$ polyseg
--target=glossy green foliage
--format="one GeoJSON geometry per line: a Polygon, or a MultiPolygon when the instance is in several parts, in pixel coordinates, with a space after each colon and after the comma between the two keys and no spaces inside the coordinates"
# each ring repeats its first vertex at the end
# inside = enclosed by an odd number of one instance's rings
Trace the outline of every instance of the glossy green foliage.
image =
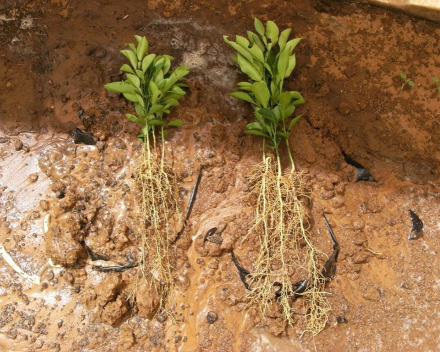
{"type": "Polygon", "coordinates": [[[237,56],[233,57],[234,61],[238,64],[242,72],[250,78],[251,82],[241,82],[237,84],[239,91],[231,93],[229,95],[253,104],[255,109],[255,121],[248,124],[243,132],[260,136],[270,139],[270,147],[277,148],[282,139],[288,139],[295,123],[300,119],[301,115],[291,118],[295,111],[296,106],[305,103],[304,99],[298,91],[283,91],[284,80],[290,76],[296,65],[296,57],[293,51],[301,39],[299,38],[288,40],[292,29],[286,29],[280,33],[279,29],[273,21],[267,21],[266,27],[256,17],[254,22],[256,33],[248,30],[247,38],[237,35],[234,41],[230,41],[227,36],[223,36],[224,41],[237,52],[237,56]]]}
{"type": "Polygon", "coordinates": [[[150,133],[154,133],[156,126],[160,126],[162,132],[164,127],[169,126],[179,127],[183,124],[182,120],[177,119],[167,123],[163,118],[164,114],[169,114],[171,108],[179,105],[179,99],[187,93],[181,88],[188,87],[179,81],[189,73],[189,68],[184,66],[177,67],[174,71],[170,71],[171,65],[172,57],[168,55],[148,54],[148,42],[146,38],[135,35],[137,45],[130,43],[128,49],[120,51],[128,59],[129,63],[121,66],[120,70],[126,73],[126,80],[106,84],[105,88],[109,91],[123,94],[126,99],[134,103],[135,110],[136,114],[126,114],[127,119],[141,125],[142,132],[138,137],[143,140],[150,133]]]}

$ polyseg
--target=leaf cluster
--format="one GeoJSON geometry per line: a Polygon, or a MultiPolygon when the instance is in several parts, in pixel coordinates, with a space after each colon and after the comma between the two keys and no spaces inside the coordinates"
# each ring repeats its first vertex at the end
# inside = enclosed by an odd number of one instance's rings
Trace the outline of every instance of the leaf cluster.
{"type": "Polygon", "coordinates": [[[227,36],[223,36],[224,41],[236,51],[238,55],[232,58],[239,66],[242,72],[255,82],[241,82],[237,84],[239,91],[229,95],[253,104],[255,112],[255,121],[248,124],[244,132],[250,134],[261,136],[270,140],[270,147],[277,148],[282,139],[288,139],[295,123],[300,119],[301,115],[291,118],[289,117],[295,112],[296,106],[305,103],[304,99],[298,91],[283,91],[284,79],[290,76],[296,65],[296,57],[293,51],[302,38],[288,40],[292,29],[286,29],[280,33],[279,29],[273,21],[267,21],[266,27],[255,17],[254,24],[256,32],[247,31],[248,38],[237,35],[234,42],[229,40],[227,36]]]}
{"type": "Polygon", "coordinates": [[[179,127],[183,125],[182,120],[178,119],[166,123],[163,118],[163,114],[169,114],[171,108],[179,105],[178,100],[187,93],[182,89],[188,85],[178,82],[189,73],[189,68],[185,66],[180,66],[171,72],[170,70],[173,57],[165,55],[148,54],[148,43],[146,37],[135,35],[137,45],[130,43],[128,49],[120,51],[128,59],[129,63],[121,66],[120,71],[126,73],[126,80],[106,84],[105,88],[111,92],[121,93],[128,100],[134,103],[136,115],[130,114],[126,114],[127,120],[141,124],[142,132],[138,137],[143,140],[150,133],[154,133],[155,126],[159,126],[162,132],[165,126],[170,126],[179,127]]]}

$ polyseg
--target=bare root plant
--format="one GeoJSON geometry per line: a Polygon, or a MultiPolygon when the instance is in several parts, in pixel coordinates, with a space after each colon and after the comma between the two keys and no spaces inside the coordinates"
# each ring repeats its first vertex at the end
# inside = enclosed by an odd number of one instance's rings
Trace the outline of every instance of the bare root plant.
{"type": "Polygon", "coordinates": [[[143,143],[142,156],[135,173],[138,187],[141,194],[141,206],[142,216],[145,227],[142,231],[139,241],[140,247],[140,275],[134,287],[132,296],[134,296],[139,285],[139,280],[147,280],[156,290],[160,297],[160,304],[159,309],[164,309],[172,303],[174,290],[172,242],[175,229],[181,221],[181,213],[178,202],[178,193],[176,179],[172,169],[165,161],[165,139],[167,132],[166,127],[180,127],[184,123],[179,118],[168,122],[163,117],[170,112],[171,108],[179,105],[178,100],[186,94],[182,88],[187,86],[179,81],[190,72],[186,66],[179,66],[174,71],[170,72],[172,57],[168,55],[148,54],[148,42],[145,37],[135,36],[138,45],[129,43],[129,49],[120,51],[129,60],[129,64],[124,64],[120,70],[126,73],[126,81],[108,83],[104,87],[109,91],[123,94],[125,98],[134,103],[135,114],[125,114],[128,120],[137,123],[141,126],[141,133],[138,137],[143,143]],[[156,140],[160,136],[160,145],[156,140]]]}
{"type": "Polygon", "coordinates": [[[289,144],[290,131],[302,115],[291,118],[296,106],[305,103],[302,95],[296,91],[283,91],[284,79],[290,76],[296,64],[296,57],[292,52],[301,39],[288,40],[291,30],[287,29],[280,33],[275,23],[269,20],[265,26],[255,18],[256,33],[248,31],[248,39],[237,35],[235,43],[224,36],[224,41],[237,51],[237,55],[234,59],[243,71],[255,83],[241,82],[237,84],[240,91],[230,94],[254,105],[255,120],[246,126],[245,133],[263,137],[263,161],[255,165],[248,179],[251,198],[256,200],[254,224],[246,237],[256,233],[259,240],[259,252],[250,275],[251,279],[248,295],[250,302],[259,308],[263,316],[266,316],[270,306],[276,299],[282,308],[284,319],[289,325],[293,325],[293,302],[300,295],[293,289],[294,283],[293,278],[300,273],[308,282],[307,287],[299,294],[304,297],[306,325],[304,330],[315,335],[323,329],[328,319],[329,306],[324,291],[325,281],[319,261],[320,252],[314,246],[308,224],[308,212],[303,202],[308,196],[305,185],[303,173],[296,171],[289,144]],[[291,166],[290,172],[283,172],[280,155],[282,140],[285,143],[291,166]],[[266,154],[266,140],[270,141],[268,147],[273,150],[275,156],[266,154]],[[279,287],[275,295],[275,287],[279,287]]]}

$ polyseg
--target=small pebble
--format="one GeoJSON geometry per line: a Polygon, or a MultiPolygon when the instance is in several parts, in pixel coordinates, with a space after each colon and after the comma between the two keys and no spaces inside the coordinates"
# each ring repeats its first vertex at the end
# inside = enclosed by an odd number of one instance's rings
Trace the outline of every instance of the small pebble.
{"type": "Polygon", "coordinates": [[[207,316],[207,320],[209,324],[212,324],[217,321],[218,317],[216,313],[212,311],[208,312],[207,316]]]}
{"type": "Polygon", "coordinates": [[[160,323],[162,323],[166,321],[167,317],[167,315],[165,314],[161,314],[156,316],[156,320],[160,323]]]}
{"type": "Polygon", "coordinates": [[[34,173],[29,176],[29,181],[32,183],[36,182],[38,178],[38,173],[34,173]]]}
{"type": "Polygon", "coordinates": [[[19,139],[15,139],[13,143],[13,146],[16,151],[20,151],[23,147],[23,144],[21,140],[19,139]]]}

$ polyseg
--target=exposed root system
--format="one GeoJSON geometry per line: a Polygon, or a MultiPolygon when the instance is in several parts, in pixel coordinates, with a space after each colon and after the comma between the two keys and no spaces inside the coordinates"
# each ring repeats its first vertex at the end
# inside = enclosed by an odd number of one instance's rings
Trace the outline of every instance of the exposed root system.
{"type": "Polygon", "coordinates": [[[142,196],[141,209],[145,227],[140,240],[141,251],[140,256],[140,279],[149,281],[154,286],[161,297],[160,308],[165,309],[166,298],[169,304],[173,302],[173,294],[174,288],[172,242],[175,236],[176,228],[181,222],[181,212],[177,201],[178,195],[175,176],[171,168],[164,161],[164,150],[160,157],[151,152],[149,145],[145,142],[142,160],[136,171],[136,181],[142,196]]]}
{"type": "Polygon", "coordinates": [[[266,316],[270,305],[275,302],[274,282],[278,284],[277,299],[282,308],[284,319],[289,325],[293,325],[293,302],[298,297],[293,284],[302,279],[308,279],[307,289],[303,292],[306,317],[305,331],[317,334],[324,328],[328,318],[329,307],[324,290],[325,280],[322,275],[317,259],[318,252],[314,246],[308,232],[307,217],[307,210],[303,204],[303,200],[308,196],[305,187],[303,174],[298,172],[282,174],[279,165],[270,157],[265,157],[263,162],[256,165],[248,179],[251,195],[256,201],[255,223],[249,233],[256,233],[259,237],[259,253],[251,274],[250,290],[248,294],[252,304],[258,306],[262,314],[266,316]]]}

